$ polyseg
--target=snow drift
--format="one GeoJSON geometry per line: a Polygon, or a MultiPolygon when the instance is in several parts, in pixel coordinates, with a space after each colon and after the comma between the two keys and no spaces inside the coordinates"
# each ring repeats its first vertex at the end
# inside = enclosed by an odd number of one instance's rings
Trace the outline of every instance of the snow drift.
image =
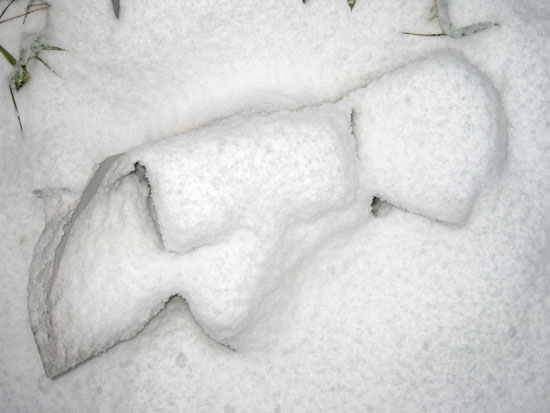
{"type": "Polygon", "coordinates": [[[255,117],[235,117],[108,158],[99,167],[78,201],[64,192],[47,199],[47,225],[36,247],[29,282],[29,307],[32,329],[48,376],[54,376],[123,340],[134,337],[174,294],[186,298],[193,316],[209,336],[240,351],[269,344],[250,336],[255,326],[281,305],[292,286],[294,273],[333,234],[362,225],[371,218],[370,207],[374,195],[407,210],[455,225],[464,225],[478,193],[495,178],[505,156],[505,121],[496,92],[484,76],[459,55],[443,53],[397,70],[334,104],[255,117]]]}

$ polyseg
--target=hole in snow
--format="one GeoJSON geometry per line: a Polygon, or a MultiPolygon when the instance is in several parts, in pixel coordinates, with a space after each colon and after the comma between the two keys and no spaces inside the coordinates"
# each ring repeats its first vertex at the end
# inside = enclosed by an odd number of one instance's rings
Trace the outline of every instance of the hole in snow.
{"type": "Polygon", "coordinates": [[[378,218],[385,217],[391,210],[393,206],[389,203],[383,200],[378,197],[374,197],[371,204],[371,209],[373,216],[374,216],[378,218]]]}

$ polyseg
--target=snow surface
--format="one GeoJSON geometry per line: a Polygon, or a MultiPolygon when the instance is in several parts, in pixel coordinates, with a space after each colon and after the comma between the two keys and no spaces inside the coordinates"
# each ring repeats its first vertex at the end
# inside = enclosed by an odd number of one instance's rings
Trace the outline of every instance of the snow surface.
{"type": "Polygon", "coordinates": [[[446,52],[411,64],[355,93],[353,99],[295,112],[279,112],[269,116],[241,116],[138,148],[123,155],[113,155],[101,163],[71,214],[49,218],[33,259],[29,285],[29,306],[32,327],[48,376],[54,376],[121,341],[137,334],[172,296],[179,295],[187,299],[192,314],[209,336],[238,350],[264,348],[272,338],[254,337],[257,324],[281,305],[293,284],[298,266],[330,236],[357,226],[369,218],[373,187],[381,189],[376,194],[410,210],[424,212],[432,219],[443,219],[456,224],[463,223],[487,173],[500,168],[506,141],[501,138],[503,122],[495,113],[500,106],[496,94],[484,94],[485,79],[470,74],[471,69],[464,59],[446,52]],[[380,103],[380,97],[404,88],[403,79],[409,87],[407,96],[392,96],[391,103],[380,103]],[[447,98],[454,89],[462,91],[457,99],[447,98]],[[392,131],[393,119],[398,118],[401,127],[392,131]],[[399,109],[412,103],[411,113],[399,109]]]}
{"type": "Polygon", "coordinates": [[[442,54],[413,63],[370,84],[360,96],[354,112],[354,132],[358,140],[358,152],[364,166],[364,175],[374,193],[381,198],[409,211],[454,224],[464,224],[480,191],[489,184],[504,164],[506,151],[506,123],[498,96],[490,82],[470,64],[458,55],[442,54]]]}
{"type": "Polygon", "coordinates": [[[371,199],[359,185],[354,141],[348,109],[333,104],[310,110],[278,113],[270,116],[236,118],[133,150],[122,156],[112,156],[102,163],[87,186],[73,214],[61,220],[55,216],[48,222],[32,265],[29,293],[31,321],[48,376],[53,376],[139,332],[152,317],[160,311],[172,295],[185,297],[196,320],[210,336],[239,350],[264,347],[266,337],[252,338],[255,325],[278,308],[264,305],[268,297],[281,296],[274,304],[281,305],[301,263],[336,232],[354,228],[369,217],[371,199]]]}
{"type": "MultiPolygon", "coordinates": [[[[110,2],[73,2],[58,0],[49,11],[45,34],[50,43],[71,51],[44,55],[61,77],[56,77],[39,65],[31,65],[32,81],[16,95],[26,135],[21,137],[7,88],[0,86],[1,122],[0,228],[1,276],[0,324],[4,351],[0,355],[0,402],[5,411],[427,411],[546,411],[550,409],[550,259],[548,254],[550,231],[549,155],[550,151],[549,42],[550,5],[543,1],[449,1],[450,14],[456,28],[482,21],[498,22],[500,26],[460,39],[405,36],[402,31],[437,32],[438,23],[428,20],[432,1],[357,1],[352,13],[345,1],[311,0],[201,2],[168,1],[153,5],[141,0],[121,3],[121,21],[114,18],[110,2]],[[44,227],[43,201],[32,192],[38,188],[46,202],[48,218],[66,219],[95,168],[105,157],[239,113],[287,111],[338,99],[396,69],[445,49],[455,50],[487,77],[498,93],[507,123],[508,151],[501,178],[491,181],[480,193],[466,223],[462,227],[448,226],[394,207],[388,214],[334,235],[299,265],[290,288],[265,304],[272,311],[254,327],[254,337],[266,338],[264,348],[232,351],[207,337],[182,299],[174,299],[134,338],[118,345],[52,381],[46,377],[29,323],[27,307],[28,272],[35,245],[44,227]]],[[[147,188],[135,173],[121,183],[121,197],[114,191],[109,202],[130,212],[131,219],[151,217],[142,211],[147,188]],[[128,204],[133,197],[143,204],[128,204]]],[[[0,24],[0,38],[16,42],[20,22],[0,24]]],[[[0,68],[6,87],[11,68],[5,63],[0,68]]],[[[123,241],[139,248],[139,233],[123,241]]],[[[151,243],[157,230],[154,226],[146,240],[151,243]]],[[[162,278],[160,270],[150,277],[162,278]]]]}

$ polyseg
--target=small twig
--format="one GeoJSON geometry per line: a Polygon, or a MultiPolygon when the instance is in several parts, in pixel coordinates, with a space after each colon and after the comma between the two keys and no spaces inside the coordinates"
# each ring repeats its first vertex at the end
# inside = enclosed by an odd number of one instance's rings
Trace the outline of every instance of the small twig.
{"type": "Polygon", "coordinates": [[[9,3],[3,10],[0,14],[0,19],[3,16],[8,9],[14,2],[16,0],[11,0],[9,3]]]}
{"type": "Polygon", "coordinates": [[[17,19],[18,18],[27,16],[29,14],[39,11],[48,9],[50,6],[50,5],[46,3],[47,5],[43,7],[37,8],[25,13],[21,14],[2,20],[0,20],[0,24],[13,20],[17,19]]]}
{"type": "Polygon", "coordinates": [[[22,123],[20,117],[18,109],[16,102],[11,85],[9,85],[10,94],[12,99],[12,100],[16,113],[20,128],[21,132],[23,133],[22,123]]]}

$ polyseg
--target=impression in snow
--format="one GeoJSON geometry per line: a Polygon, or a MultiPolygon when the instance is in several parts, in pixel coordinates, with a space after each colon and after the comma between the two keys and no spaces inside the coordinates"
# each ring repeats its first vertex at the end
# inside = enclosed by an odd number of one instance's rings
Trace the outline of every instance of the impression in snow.
{"type": "Polygon", "coordinates": [[[504,155],[503,119],[496,94],[485,78],[459,55],[443,53],[393,72],[335,104],[257,117],[234,117],[182,135],[164,139],[106,159],[96,171],[78,201],[46,196],[47,225],[36,247],[29,280],[29,309],[32,328],[47,376],[52,377],[138,333],[174,294],[185,298],[195,319],[209,336],[238,350],[262,345],[253,334],[255,326],[274,313],[287,296],[300,265],[322,244],[337,232],[351,229],[369,220],[371,200],[375,194],[410,211],[455,224],[463,224],[478,193],[495,172],[504,155]]]}

